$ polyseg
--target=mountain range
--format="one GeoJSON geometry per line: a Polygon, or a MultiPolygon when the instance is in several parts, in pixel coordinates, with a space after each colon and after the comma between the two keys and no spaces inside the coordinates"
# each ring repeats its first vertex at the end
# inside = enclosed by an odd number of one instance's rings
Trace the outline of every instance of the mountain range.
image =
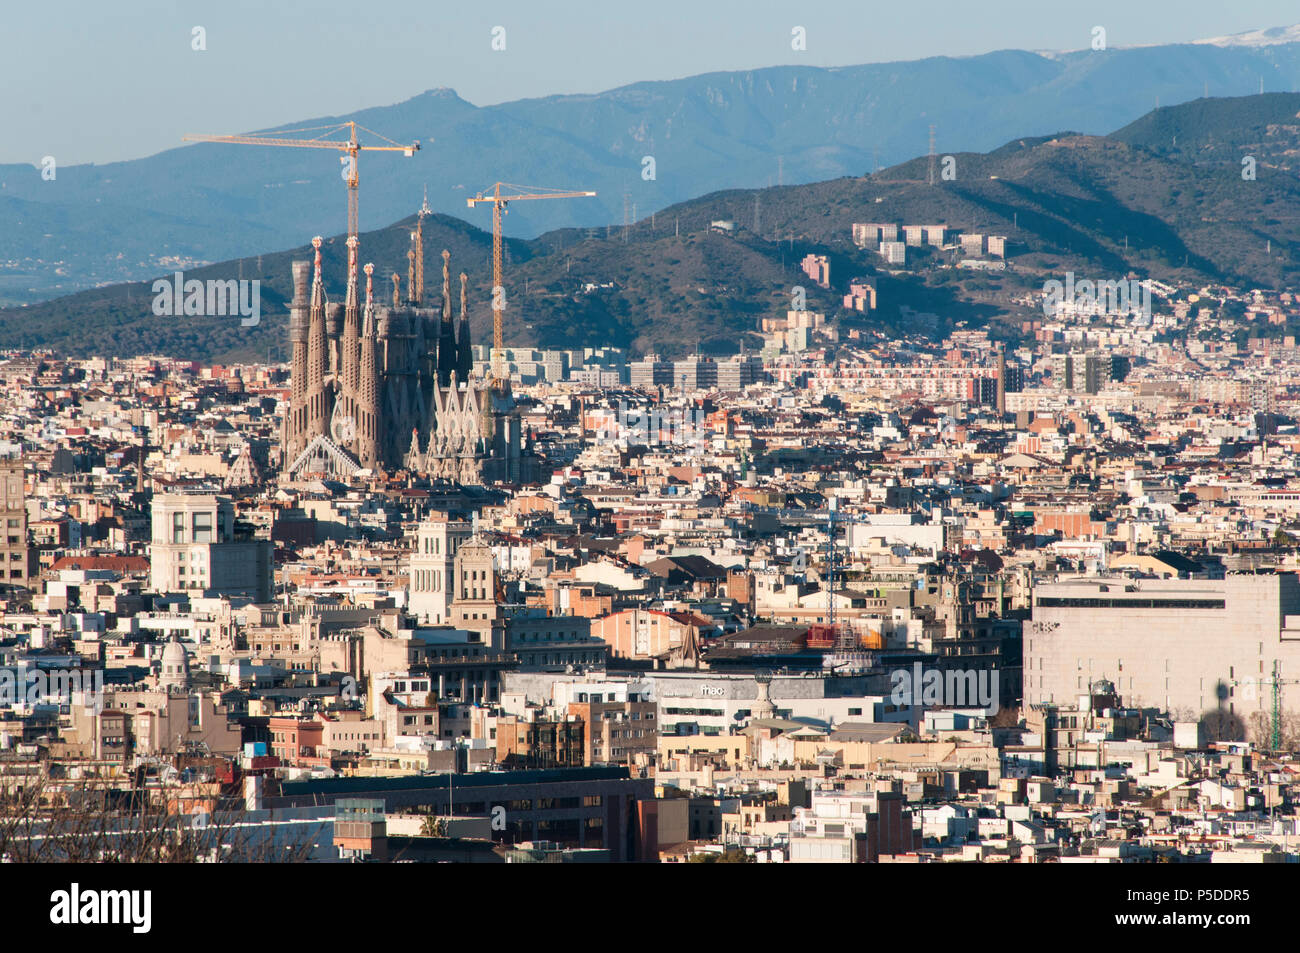
{"type": "MultiPolygon", "coordinates": [[[[832,68],[785,66],[640,83],[593,95],[549,96],[478,108],[445,88],[349,115],[305,119],[261,134],[354,120],[398,142],[423,141],[416,156],[362,155],[360,209],[363,229],[377,229],[415,212],[425,191],[434,211],[464,216],[486,228],[488,210],[467,211],[464,199],[498,180],[599,192],[595,199],[516,204],[506,218],[507,234],[527,238],[566,226],[599,227],[638,218],[719,190],[799,184],[873,173],[927,151],[932,130],[939,155],[986,152],[1016,139],[1056,134],[1063,128],[1098,136],[1136,120],[1155,105],[1300,87],[1300,33],[1293,28],[1193,44],[1050,53],[1004,50],[983,55],[832,68]]],[[[288,248],[342,229],[346,197],[336,155],[328,151],[208,144],[179,147],[140,160],[59,168],[51,181],[34,165],[0,165],[0,303],[35,301],[95,285],[158,275],[176,266],[232,259],[254,249],[288,248]]],[[[193,133],[234,132],[203,128],[199,118],[193,133]]]]}
{"type": "MultiPolygon", "coordinates": [[[[1006,302],[1069,270],[1096,278],[1153,277],[1187,286],[1296,287],[1300,255],[1300,184],[1293,172],[1300,94],[1268,94],[1165,106],[1103,137],[1069,132],[1013,140],[988,153],[952,153],[951,178],[930,179],[930,159],[920,156],[868,175],[839,177],[815,183],[719,191],[675,204],[624,227],[557,229],[532,239],[506,239],[508,301],[504,328],[509,344],[574,347],[610,344],[677,355],[691,349],[728,354],[747,342],[756,345],[759,319],[784,313],[794,285],[806,287],[809,307],[835,316],[849,280],[862,276],[877,280],[881,308],[866,321],[895,330],[942,331],[956,322],[1017,324],[1019,316],[1006,302]],[[859,249],[851,242],[851,225],[861,222],[945,223],[964,231],[1008,236],[1008,269],[997,273],[956,270],[953,252],[910,249],[907,271],[885,270],[873,249],[859,249]],[[817,288],[796,266],[807,253],[826,254],[832,263],[830,288],[817,288]],[[1254,177],[1244,177],[1240,159],[1249,154],[1254,160],[1254,177]],[[712,227],[718,220],[735,223],[729,232],[712,227]]],[[[246,329],[234,318],[154,317],[150,282],[119,284],[0,312],[0,347],[50,347],[72,354],[164,353],[201,360],[283,356],[291,260],[311,257],[308,245],[184,271],[187,278],[256,278],[262,282],[262,323],[246,329]]],[[[425,220],[427,300],[440,295],[440,249],[450,250],[453,295],[461,269],[469,275],[471,319],[478,342],[490,335],[490,234],[461,219],[436,213],[425,220]]],[[[361,236],[361,260],[377,263],[378,295],[388,297],[390,272],[404,273],[414,215],[361,236]]],[[[325,278],[330,296],[342,297],[344,275],[343,236],[324,243],[325,278]]]]}

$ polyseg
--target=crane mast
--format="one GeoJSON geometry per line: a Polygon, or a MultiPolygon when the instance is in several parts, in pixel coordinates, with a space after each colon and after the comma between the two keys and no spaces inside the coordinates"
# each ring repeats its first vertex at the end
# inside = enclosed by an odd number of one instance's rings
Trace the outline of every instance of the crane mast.
{"type": "Polygon", "coordinates": [[[504,353],[502,315],[506,305],[503,280],[503,252],[502,219],[510,202],[514,201],[586,197],[595,197],[596,191],[567,191],[521,186],[497,181],[491,188],[467,199],[467,207],[472,208],[481,203],[492,203],[493,273],[492,308],[493,312],[493,344],[490,363],[491,377],[495,383],[504,380],[504,353]],[[515,194],[502,194],[502,189],[515,190],[515,194]]]}

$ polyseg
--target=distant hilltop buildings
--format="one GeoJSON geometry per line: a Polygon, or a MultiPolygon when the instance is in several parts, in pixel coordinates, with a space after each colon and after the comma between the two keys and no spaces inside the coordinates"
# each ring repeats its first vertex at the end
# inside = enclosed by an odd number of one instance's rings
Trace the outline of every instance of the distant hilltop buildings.
{"type": "Polygon", "coordinates": [[[904,265],[906,261],[906,248],[930,246],[943,248],[956,240],[963,254],[969,258],[989,257],[1001,259],[1005,257],[1006,236],[962,233],[943,224],[921,225],[886,223],[853,223],[852,228],[852,241],[860,248],[874,248],[889,265],[904,265]]]}
{"type": "Polygon", "coordinates": [[[830,288],[830,266],[828,256],[809,254],[804,257],[801,263],[801,268],[805,274],[822,288],[830,288]]]}

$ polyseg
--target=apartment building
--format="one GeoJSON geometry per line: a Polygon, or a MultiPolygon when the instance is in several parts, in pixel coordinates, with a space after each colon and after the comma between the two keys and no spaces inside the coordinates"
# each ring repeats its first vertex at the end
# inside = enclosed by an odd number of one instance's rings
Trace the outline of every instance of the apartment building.
{"type": "Polygon", "coordinates": [[[29,587],[37,570],[34,549],[28,544],[28,522],[26,504],[24,465],[20,457],[0,459],[0,516],[4,521],[4,529],[0,539],[0,583],[10,586],[29,587]]]}

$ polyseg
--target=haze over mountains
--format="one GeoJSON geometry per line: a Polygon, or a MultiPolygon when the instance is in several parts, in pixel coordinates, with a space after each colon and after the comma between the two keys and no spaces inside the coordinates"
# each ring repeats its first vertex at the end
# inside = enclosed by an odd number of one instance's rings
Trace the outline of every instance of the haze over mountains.
{"type": "MultiPolygon", "coordinates": [[[[1050,135],[1064,128],[1101,135],[1137,119],[1158,102],[1167,105],[1208,95],[1218,97],[1300,88],[1300,43],[1293,28],[1206,43],[1063,53],[1001,51],[968,58],[945,58],[829,69],[789,66],[636,84],[595,95],[545,97],[479,108],[445,89],[346,116],[305,119],[282,130],[352,119],[397,141],[421,140],[426,146],[416,157],[362,156],[360,209],[363,229],[384,226],[415,211],[426,183],[431,207],[487,226],[488,210],[467,211],[464,198],[498,179],[542,186],[596,189],[597,199],[515,205],[505,220],[508,234],[527,238],[557,227],[622,224],[625,205],[639,217],[717,190],[812,182],[868,173],[926,152],[931,124],[940,154],[987,151],[1019,138],[1050,135]],[[655,157],[655,178],[643,178],[644,156],[655,157]]],[[[221,261],[261,249],[295,248],[314,234],[336,234],[345,218],[345,194],[336,155],[327,151],[207,144],[179,148],[130,162],[59,168],[55,181],[45,181],[33,165],[0,165],[0,262],[0,301],[31,301],[102,283],[157,276],[178,262],[221,261]]],[[[193,132],[237,132],[205,128],[197,116],[193,132]]]]}
{"type": "MultiPolygon", "coordinates": [[[[750,341],[761,317],[783,314],[793,284],[809,288],[809,306],[833,316],[850,278],[876,277],[882,308],[870,320],[896,329],[940,332],[959,319],[978,324],[1023,318],[1004,304],[1015,292],[1030,292],[1069,269],[1101,278],[1148,276],[1188,285],[1223,283],[1246,287],[1295,287],[1300,256],[1300,181],[1292,170],[1300,140],[1300,94],[1267,94],[1224,100],[1199,101],[1155,111],[1103,138],[1070,133],[1014,140],[988,153],[954,153],[956,179],[930,184],[924,155],[870,175],[754,190],[728,189],[674,205],[627,228],[562,229],[507,243],[506,341],[515,345],[574,346],[610,344],[674,354],[696,348],[725,354],[750,341]],[[887,272],[874,251],[851,244],[851,224],[862,221],[932,223],[1009,237],[1007,273],[987,274],[950,269],[955,253],[912,249],[907,273],[887,272]],[[799,259],[810,251],[831,256],[832,288],[819,290],[796,269],[799,259]],[[720,219],[737,223],[733,235],[718,234],[709,224],[720,219]],[[1241,157],[1255,158],[1255,179],[1242,178],[1241,157]],[[916,313],[940,315],[932,329],[916,313]]],[[[72,354],[166,353],[198,360],[282,356],[291,260],[311,257],[308,245],[185,271],[188,278],[260,278],[263,322],[250,330],[232,318],[154,317],[150,282],[101,288],[23,308],[0,311],[0,347],[45,345],[72,354]]],[[[456,217],[436,215],[426,221],[426,290],[437,299],[442,247],[451,250],[453,273],[468,272],[475,340],[488,340],[490,234],[456,217]]],[[[404,274],[412,215],[361,237],[362,261],[375,261],[380,295],[388,296],[387,275],[395,269],[404,274]]],[[[325,243],[326,288],[340,298],[345,274],[342,235],[325,243]]]]}

